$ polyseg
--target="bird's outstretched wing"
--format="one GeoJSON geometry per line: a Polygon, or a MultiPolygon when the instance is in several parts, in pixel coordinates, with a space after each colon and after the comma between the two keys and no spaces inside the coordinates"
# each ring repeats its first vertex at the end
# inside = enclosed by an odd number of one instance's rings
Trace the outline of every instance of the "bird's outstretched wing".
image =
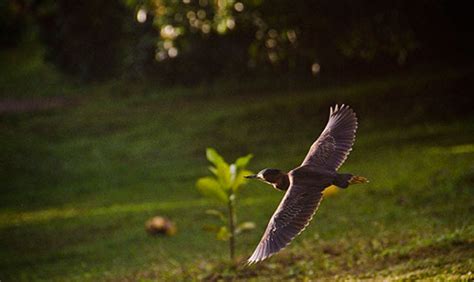
{"type": "Polygon", "coordinates": [[[271,218],[264,234],[253,254],[248,260],[248,264],[256,263],[263,260],[276,253],[288,245],[297,235],[301,233],[310,222],[318,207],[321,201],[323,187],[307,187],[307,185],[295,185],[290,175],[290,186],[275,212],[271,218]]]}
{"type": "Polygon", "coordinates": [[[355,140],[355,135],[357,127],[357,117],[353,110],[347,106],[343,105],[339,108],[337,104],[333,110],[332,106],[330,110],[329,120],[325,128],[317,140],[312,145],[302,164],[302,166],[308,165],[321,167],[330,170],[337,170],[344,162],[352,149],[353,144],[355,140]]]}

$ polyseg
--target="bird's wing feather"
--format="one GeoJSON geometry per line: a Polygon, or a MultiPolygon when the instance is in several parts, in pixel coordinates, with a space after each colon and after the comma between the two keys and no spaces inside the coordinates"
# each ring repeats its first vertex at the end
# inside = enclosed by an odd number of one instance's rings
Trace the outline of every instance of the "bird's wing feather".
{"type": "Polygon", "coordinates": [[[317,140],[312,145],[301,166],[309,165],[322,167],[328,170],[337,170],[344,162],[352,149],[355,139],[355,135],[357,127],[357,117],[353,110],[347,106],[343,105],[339,108],[337,104],[334,109],[332,107],[330,110],[329,120],[325,128],[317,140]]]}
{"type": "Polygon", "coordinates": [[[276,253],[288,245],[297,235],[301,233],[310,222],[318,207],[321,201],[323,187],[308,187],[305,185],[295,185],[290,176],[290,186],[282,200],[270,220],[263,236],[257,247],[252,255],[248,260],[249,265],[263,260],[276,253]]]}

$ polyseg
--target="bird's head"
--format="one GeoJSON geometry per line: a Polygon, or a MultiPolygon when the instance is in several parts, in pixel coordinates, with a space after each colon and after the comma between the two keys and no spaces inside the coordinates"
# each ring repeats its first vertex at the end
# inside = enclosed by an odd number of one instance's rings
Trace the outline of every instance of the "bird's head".
{"type": "Polygon", "coordinates": [[[266,168],[254,175],[249,175],[244,177],[250,179],[256,179],[272,184],[278,183],[281,178],[281,177],[285,175],[285,173],[278,169],[266,168]]]}

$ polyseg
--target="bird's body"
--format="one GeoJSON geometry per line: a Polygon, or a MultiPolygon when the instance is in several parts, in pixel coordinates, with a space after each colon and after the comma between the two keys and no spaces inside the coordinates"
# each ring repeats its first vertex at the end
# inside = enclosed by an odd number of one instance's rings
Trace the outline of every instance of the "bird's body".
{"type": "Polygon", "coordinates": [[[286,192],[280,204],[270,220],[264,234],[253,255],[249,258],[248,263],[256,263],[276,253],[289,244],[297,235],[301,233],[310,222],[322,199],[322,193],[324,189],[332,185],[345,188],[352,184],[364,183],[369,182],[363,177],[347,174],[339,174],[337,171],[347,157],[352,148],[354,142],[357,125],[357,119],[355,114],[349,107],[336,105],[333,111],[331,107],[328,123],[320,136],[313,144],[301,165],[287,173],[277,169],[264,169],[256,175],[248,176],[248,178],[256,178],[270,184],[275,188],[286,192]]]}

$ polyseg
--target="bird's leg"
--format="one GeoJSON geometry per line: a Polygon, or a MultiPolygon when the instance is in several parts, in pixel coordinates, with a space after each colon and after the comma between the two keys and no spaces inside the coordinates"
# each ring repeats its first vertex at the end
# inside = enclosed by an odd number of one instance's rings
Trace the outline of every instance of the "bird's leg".
{"type": "Polygon", "coordinates": [[[361,176],[352,176],[350,180],[349,178],[349,185],[358,184],[362,184],[367,183],[370,181],[366,178],[361,176]]]}
{"type": "Polygon", "coordinates": [[[369,182],[367,178],[361,176],[357,176],[350,174],[337,174],[337,175],[334,180],[333,184],[340,188],[346,188],[350,185],[367,183],[369,182]]]}

